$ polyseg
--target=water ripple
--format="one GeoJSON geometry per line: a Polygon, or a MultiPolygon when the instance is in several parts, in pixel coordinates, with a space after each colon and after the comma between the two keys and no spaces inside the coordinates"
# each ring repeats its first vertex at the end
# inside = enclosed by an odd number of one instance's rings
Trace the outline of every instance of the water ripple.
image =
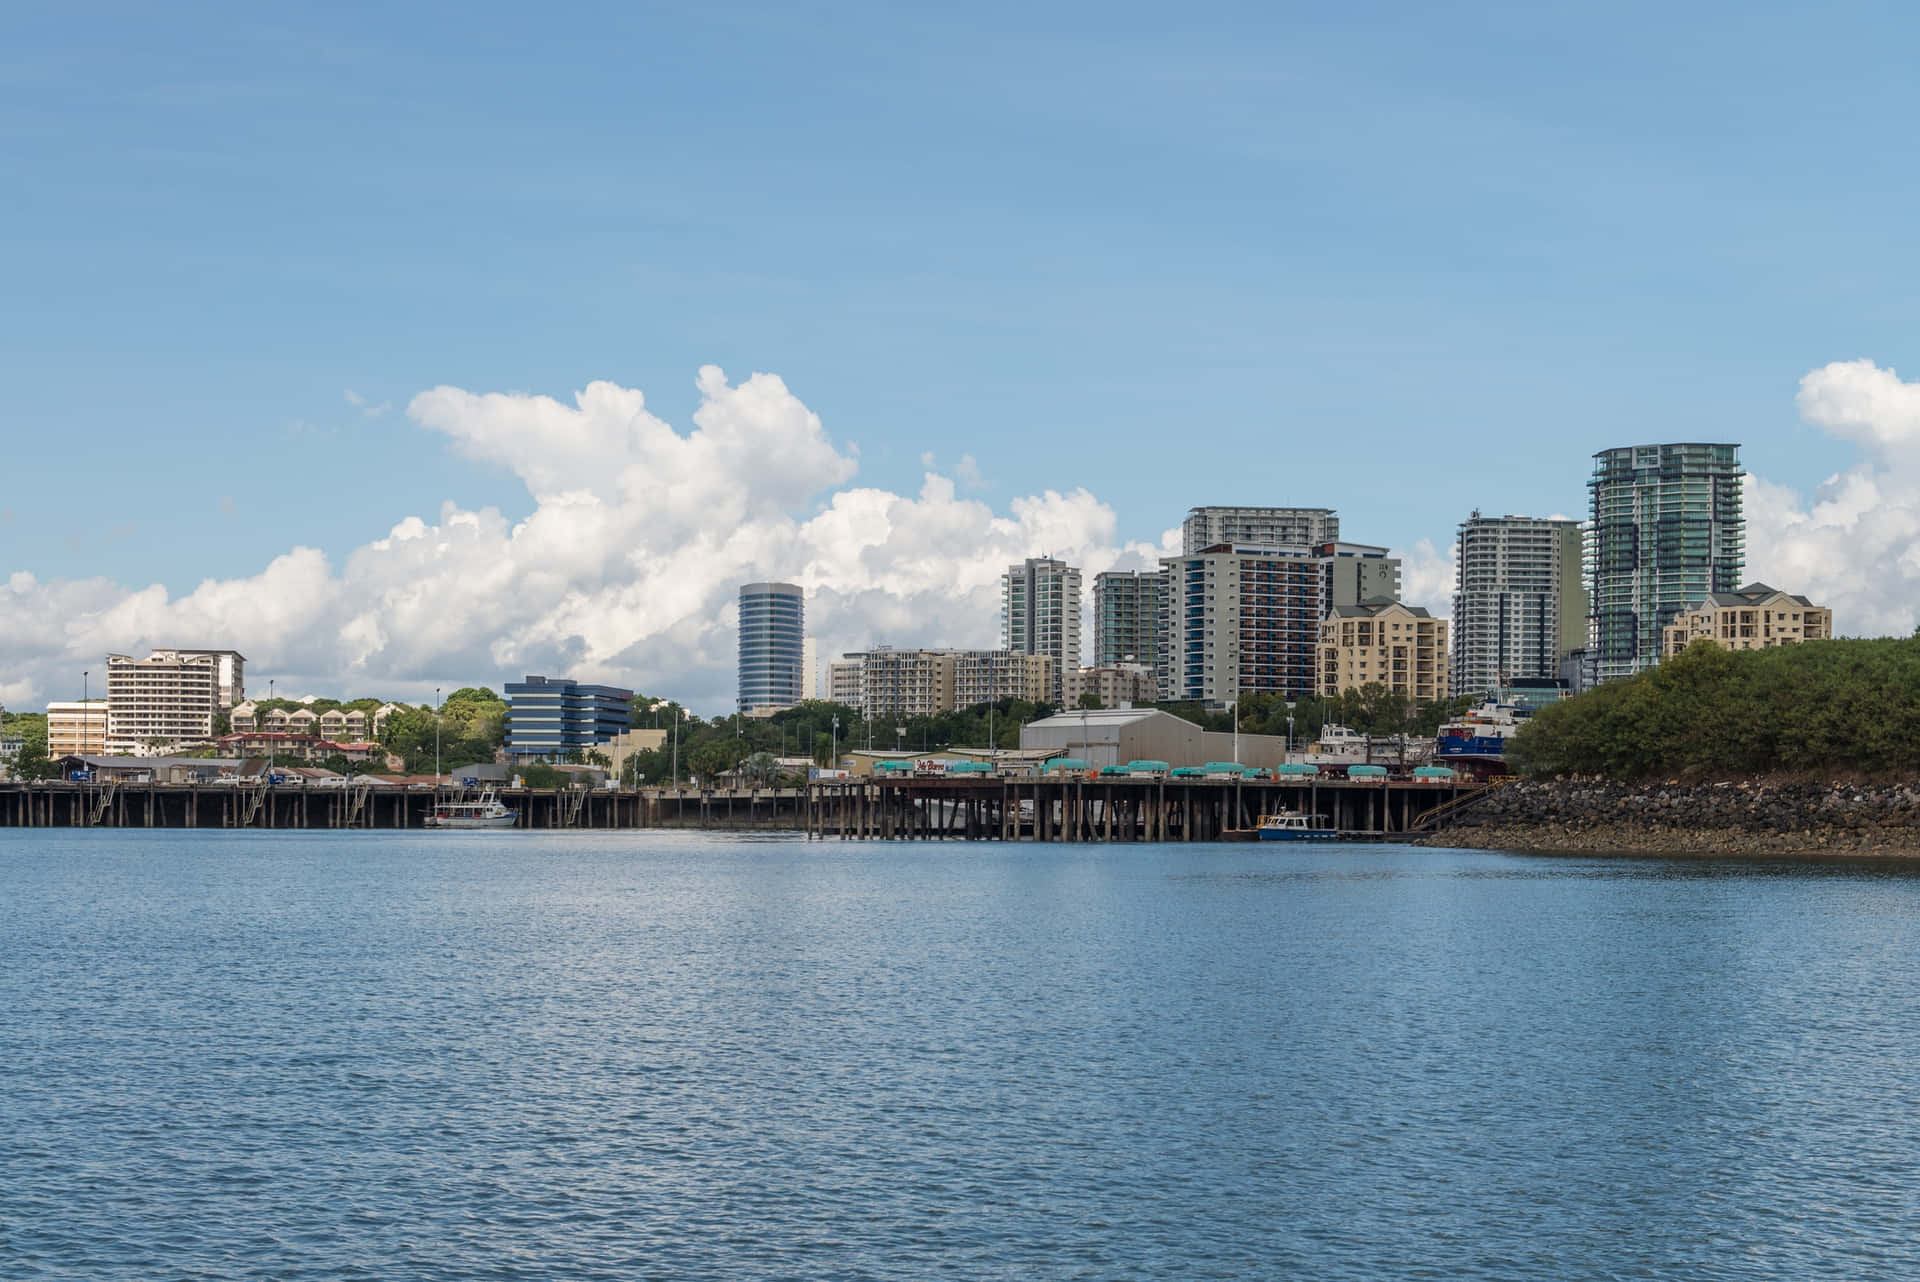
{"type": "Polygon", "coordinates": [[[1911,1227],[1920,1193],[1912,1064],[1920,1063],[1919,881],[1907,867],[1517,857],[1365,848],[885,846],[653,834],[388,835],[0,833],[0,1066],[0,1275],[9,1278],[1331,1278],[1909,1278],[1920,1273],[1911,1227]]]}

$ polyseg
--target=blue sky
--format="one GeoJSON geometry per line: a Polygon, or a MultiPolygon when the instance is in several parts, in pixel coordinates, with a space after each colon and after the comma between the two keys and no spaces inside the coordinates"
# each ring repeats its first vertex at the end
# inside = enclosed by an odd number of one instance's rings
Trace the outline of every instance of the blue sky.
{"type": "Polygon", "coordinates": [[[1606,445],[1665,439],[1739,440],[1754,473],[1804,492],[1854,461],[1853,447],[1801,422],[1793,398],[1800,377],[1833,360],[1915,367],[1914,10],[1898,5],[968,5],[72,5],[14,7],[0,27],[0,342],[8,373],[0,570],[188,590],[205,577],[247,576],[296,543],[342,558],[411,513],[431,517],[443,500],[524,515],[534,504],[511,470],[458,455],[401,411],[433,385],[566,396],[598,378],[645,390],[651,411],[685,429],[701,364],[779,374],[839,442],[859,445],[859,484],[913,493],[925,454],[977,460],[985,502],[1083,485],[1118,514],[1120,539],[1154,540],[1194,502],[1322,503],[1340,508],[1349,538],[1444,544],[1469,509],[1579,512],[1588,454],[1606,445]]]}

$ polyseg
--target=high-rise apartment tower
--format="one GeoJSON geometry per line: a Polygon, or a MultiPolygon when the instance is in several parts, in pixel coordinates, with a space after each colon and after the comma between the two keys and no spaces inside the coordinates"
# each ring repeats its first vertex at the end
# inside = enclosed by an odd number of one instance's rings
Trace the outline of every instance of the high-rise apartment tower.
{"type": "Polygon", "coordinates": [[[1003,648],[1020,653],[1046,655],[1053,660],[1050,701],[1057,706],[1062,702],[1062,673],[1080,665],[1081,619],[1081,570],[1055,558],[1028,558],[1023,564],[1010,567],[1002,577],[1003,648]]]}
{"type": "Polygon", "coordinates": [[[1588,598],[1582,575],[1582,533],[1578,522],[1513,515],[1484,518],[1477,510],[1457,528],[1456,585],[1453,601],[1451,690],[1457,695],[1483,696],[1516,679],[1557,679],[1561,660],[1586,645],[1588,598]]]}
{"type": "Polygon", "coordinates": [[[1182,526],[1182,555],[1191,555],[1220,544],[1253,544],[1269,546],[1318,546],[1339,541],[1339,520],[1333,509],[1322,508],[1205,506],[1191,508],[1182,526]]]}
{"type": "Polygon", "coordinates": [[[789,583],[765,582],[744,584],[739,590],[738,676],[737,702],[741,713],[757,709],[793,707],[807,698],[805,651],[804,596],[802,588],[789,583]]]}
{"type": "Polygon", "coordinates": [[[1103,668],[1125,663],[1157,668],[1159,629],[1167,582],[1165,570],[1153,571],[1108,571],[1095,576],[1093,591],[1094,613],[1094,664],[1103,668]]]}
{"type": "Polygon", "coordinates": [[[108,717],[108,750],[116,753],[139,754],[212,741],[216,717],[222,710],[222,652],[167,650],[155,650],[144,661],[116,653],[107,657],[108,717]]]}
{"type": "Polygon", "coordinates": [[[1614,448],[1596,452],[1589,486],[1591,502],[1587,552],[1591,591],[1589,652],[1600,682],[1627,677],[1659,661],[1664,629],[1691,603],[1738,588],[1744,563],[1743,476],[1736,444],[1681,443],[1614,448]]]}
{"type": "Polygon", "coordinates": [[[1226,701],[1243,694],[1280,694],[1290,700],[1314,695],[1317,688],[1316,651],[1323,617],[1323,564],[1317,547],[1222,544],[1161,561],[1168,571],[1167,606],[1161,651],[1163,697],[1170,700],[1226,701]]]}

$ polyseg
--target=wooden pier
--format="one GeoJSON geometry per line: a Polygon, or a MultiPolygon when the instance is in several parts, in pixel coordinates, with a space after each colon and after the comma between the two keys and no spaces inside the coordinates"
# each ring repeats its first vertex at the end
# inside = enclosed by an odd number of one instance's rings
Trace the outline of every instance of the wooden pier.
{"type": "MultiPolygon", "coordinates": [[[[1427,830],[1486,789],[1472,781],[1376,780],[1091,779],[1053,777],[931,778],[821,780],[799,789],[501,790],[498,797],[517,813],[517,830],[630,830],[660,828],[803,832],[811,839],[1114,842],[1245,840],[1263,814],[1294,810],[1346,837],[1389,840],[1427,830]]],[[[0,828],[157,828],[271,830],[410,830],[422,828],[438,797],[457,797],[457,790],[252,784],[241,786],[51,782],[0,784],[0,828]]]]}
{"type": "MultiPolygon", "coordinates": [[[[459,789],[415,789],[254,784],[242,785],[0,783],[0,827],[218,828],[260,830],[406,830],[423,828],[437,800],[464,796],[459,789]]],[[[806,804],[800,789],[687,790],[505,789],[496,795],[517,813],[516,829],[610,830],[652,828],[698,828],[799,831],[806,804]]]]}
{"type": "Polygon", "coordinates": [[[812,839],[1059,841],[1064,842],[1153,842],[1246,839],[1264,814],[1293,810],[1345,837],[1388,840],[1426,831],[1482,792],[1486,786],[1471,781],[1302,779],[1260,780],[1029,778],[963,779],[934,778],[860,779],[815,782],[807,792],[806,831],[812,839]]]}

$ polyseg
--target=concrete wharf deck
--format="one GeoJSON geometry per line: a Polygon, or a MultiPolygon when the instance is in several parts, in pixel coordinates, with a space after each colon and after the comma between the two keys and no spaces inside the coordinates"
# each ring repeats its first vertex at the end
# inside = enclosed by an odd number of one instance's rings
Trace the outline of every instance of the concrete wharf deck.
{"type": "MultiPolygon", "coordinates": [[[[459,789],[332,788],[292,785],[208,785],[41,782],[0,784],[0,827],[228,828],[263,830],[402,830],[423,828],[437,799],[473,798],[459,789]]],[[[505,789],[495,795],[517,814],[516,829],[616,829],[698,827],[799,831],[804,808],[802,789],[688,790],[505,789]]]]}
{"type": "Polygon", "coordinates": [[[1293,810],[1350,838],[1387,838],[1421,831],[1451,808],[1479,794],[1485,786],[1470,781],[1302,779],[1273,780],[1041,778],[957,779],[931,778],[815,782],[808,789],[807,831],[811,838],[1042,841],[1207,841],[1245,837],[1264,814],[1293,810]]]}
{"type": "MultiPolygon", "coordinates": [[[[497,796],[517,813],[516,830],[691,828],[800,832],[820,840],[1197,841],[1243,838],[1263,814],[1294,810],[1348,837],[1380,839],[1418,832],[1485,789],[1471,781],[1375,780],[1092,779],[1031,777],[862,779],[818,781],[798,789],[500,790],[497,796]]],[[[77,827],[284,830],[420,830],[437,799],[432,789],[132,783],[0,783],[0,827],[77,827]]]]}

